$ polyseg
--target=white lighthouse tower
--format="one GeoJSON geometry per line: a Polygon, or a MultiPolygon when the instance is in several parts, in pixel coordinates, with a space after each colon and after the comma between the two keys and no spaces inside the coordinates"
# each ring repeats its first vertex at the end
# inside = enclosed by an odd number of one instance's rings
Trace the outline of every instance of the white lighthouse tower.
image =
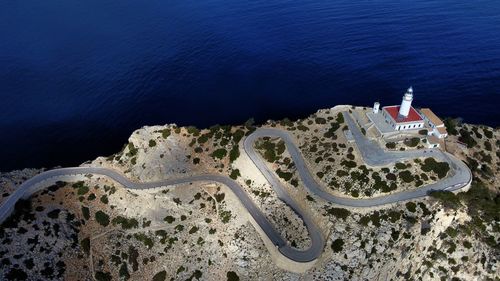
{"type": "Polygon", "coordinates": [[[411,105],[413,98],[413,90],[411,86],[406,92],[403,97],[399,112],[398,117],[403,119],[407,117],[408,117],[410,111],[411,105]]]}

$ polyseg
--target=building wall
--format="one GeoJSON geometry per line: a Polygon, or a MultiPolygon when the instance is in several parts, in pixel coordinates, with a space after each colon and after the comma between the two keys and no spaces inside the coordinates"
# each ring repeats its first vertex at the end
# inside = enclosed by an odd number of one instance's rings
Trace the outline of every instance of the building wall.
{"type": "Polygon", "coordinates": [[[447,134],[441,134],[438,130],[437,128],[434,128],[432,132],[433,135],[441,139],[445,138],[446,136],[447,138],[447,134]]]}
{"type": "Polygon", "coordinates": [[[416,129],[423,128],[424,123],[421,120],[420,122],[416,122],[403,124],[396,124],[395,126],[395,130],[411,130],[416,129]]]}

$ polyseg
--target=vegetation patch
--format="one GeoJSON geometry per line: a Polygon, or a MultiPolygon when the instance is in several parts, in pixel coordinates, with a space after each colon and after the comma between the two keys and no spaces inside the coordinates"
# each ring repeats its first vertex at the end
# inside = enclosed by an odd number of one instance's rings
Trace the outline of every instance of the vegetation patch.
{"type": "Polygon", "coordinates": [[[82,249],[86,255],[89,255],[90,251],[90,246],[91,246],[90,242],[90,238],[88,237],[85,238],[81,240],[80,245],[82,249]]]}
{"type": "Polygon", "coordinates": [[[230,178],[234,180],[235,180],[241,175],[239,169],[235,169],[231,171],[230,178]]]}
{"type": "Polygon", "coordinates": [[[408,211],[412,213],[415,213],[416,211],[416,204],[413,202],[408,202],[405,204],[408,211]]]}
{"type": "Polygon", "coordinates": [[[449,164],[446,162],[438,162],[433,158],[429,157],[424,160],[422,164],[421,162],[421,167],[424,172],[428,172],[432,171],[437,174],[440,179],[444,178],[447,174],[450,169],[449,164]]]}
{"type": "Polygon", "coordinates": [[[139,241],[143,242],[145,246],[149,249],[151,249],[153,247],[154,243],[154,241],[147,235],[143,233],[135,233],[133,237],[139,241]]]}
{"type": "Polygon", "coordinates": [[[138,150],[134,145],[132,142],[129,142],[128,146],[127,146],[129,151],[126,155],[130,157],[133,157],[137,155],[138,150]]]}
{"type": "Polygon", "coordinates": [[[350,211],[346,210],[348,209],[340,208],[336,208],[332,207],[332,208],[327,209],[327,213],[336,217],[337,218],[343,219],[345,221],[348,216],[350,215],[350,211]]]}
{"type": "Polygon", "coordinates": [[[166,271],[164,270],[162,271],[161,271],[157,273],[153,276],[152,281],[165,281],[166,279],[166,271]]]}
{"type": "Polygon", "coordinates": [[[120,216],[116,216],[112,221],[113,226],[118,224],[121,225],[122,229],[126,229],[137,228],[138,226],[138,222],[136,219],[132,218],[128,219],[124,217],[120,216]]]}
{"type": "Polygon", "coordinates": [[[77,194],[80,195],[84,195],[89,191],[89,187],[86,185],[85,185],[83,181],[78,181],[71,186],[76,189],[77,189],[77,194]]]}
{"type": "Polygon", "coordinates": [[[229,222],[232,215],[231,211],[226,210],[222,210],[220,213],[221,220],[223,223],[227,223],[229,222]]]}
{"type": "Polygon", "coordinates": [[[170,216],[166,216],[164,219],[164,221],[165,221],[170,224],[175,221],[175,218],[174,217],[169,215],[170,216]]]}
{"type": "Polygon", "coordinates": [[[408,183],[410,183],[414,181],[414,178],[411,172],[407,170],[399,172],[398,176],[405,182],[408,183]]]}
{"type": "Polygon", "coordinates": [[[82,206],[81,208],[82,214],[85,220],[89,220],[90,218],[90,211],[88,207],[82,206]]]}
{"type": "Polygon", "coordinates": [[[165,140],[166,139],[171,135],[171,130],[167,128],[162,130],[161,131],[162,136],[165,140]]]}
{"type": "Polygon", "coordinates": [[[337,253],[342,251],[344,243],[343,239],[339,238],[337,239],[336,239],[332,242],[331,247],[334,252],[337,253]]]}
{"type": "Polygon", "coordinates": [[[152,139],[148,141],[150,142],[148,143],[149,147],[155,147],[157,144],[155,140],[152,139]]]}
{"type": "Polygon", "coordinates": [[[230,150],[229,155],[230,163],[234,162],[240,155],[239,148],[239,147],[240,146],[236,145],[230,150]]]}
{"type": "Polygon", "coordinates": [[[102,211],[97,211],[95,214],[95,218],[98,223],[103,226],[108,226],[110,221],[108,215],[102,211]]]}
{"type": "Polygon", "coordinates": [[[419,144],[420,140],[420,138],[416,137],[412,137],[414,138],[407,139],[404,141],[405,145],[409,146],[410,147],[415,147],[419,144]]]}
{"type": "Polygon", "coordinates": [[[227,281],[238,281],[240,280],[238,275],[233,271],[228,271],[226,275],[227,277],[227,281]]]}
{"type": "Polygon", "coordinates": [[[217,158],[215,159],[220,159],[224,158],[227,154],[227,150],[223,148],[221,148],[216,150],[212,153],[212,157],[217,158]]]}

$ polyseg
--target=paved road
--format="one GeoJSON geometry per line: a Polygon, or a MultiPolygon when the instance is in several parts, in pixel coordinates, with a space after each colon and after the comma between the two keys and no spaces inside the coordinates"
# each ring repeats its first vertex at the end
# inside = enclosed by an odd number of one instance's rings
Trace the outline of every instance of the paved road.
{"type": "Polygon", "coordinates": [[[320,256],[324,248],[326,241],[318,227],[309,215],[299,207],[298,203],[293,200],[275,174],[267,168],[266,164],[254,149],[253,144],[259,137],[279,137],[284,141],[305,187],[314,194],[328,201],[341,205],[353,207],[370,207],[403,201],[426,196],[430,190],[457,190],[467,185],[471,179],[470,171],[465,164],[448,154],[443,153],[438,150],[430,150],[431,152],[416,151],[400,152],[386,152],[369,140],[365,138],[348,114],[344,114],[347,123],[352,132],[361,154],[366,163],[371,166],[385,165],[398,161],[423,156],[432,156],[450,163],[452,175],[439,182],[417,189],[369,199],[353,199],[334,196],[327,192],[315,181],[293,139],[287,132],[275,129],[262,128],[255,131],[244,140],[244,150],[263,175],[268,180],[280,199],[293,209],[304,221],[312,241],[311,245],[308,249],[302,250],[291,247],[248,196],[239,184],[226,176],[209,174],[200,175],[154,182],[141,183],[133,182],[118,172],[107,168],[95,167],[80,167],[64,168],[46,171],[26,181],[15,190],[0,207],[0,222],[4,221],[12,212],[17,201],[21,198],[26,198],[44,187],[48,184],[47,180],[65,176],[88,174],[102,175],[110,178],[129,189],[147,189],[159,187],[172,187],[176,185],[194,182],[217,182],[228,186],[234,193],[267,236],[277,247],[283,255],[297,262],[310,262],[320,256]]]}

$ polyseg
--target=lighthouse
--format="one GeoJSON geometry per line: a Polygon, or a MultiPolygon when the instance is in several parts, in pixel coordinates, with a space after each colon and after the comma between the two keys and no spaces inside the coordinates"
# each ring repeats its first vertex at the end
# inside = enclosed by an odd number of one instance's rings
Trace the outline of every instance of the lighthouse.
{"type": "Polygon", "coordinates": [[[399,110],[398,119],[405,119],[409,114],[411,108],[411,104],[413,99],[413,91],[412,87],[409,87],[405,94],[404,94],[401,105],[399,110]]]}
{"type": "Polygon", "coordinates": [[[422,118],[418,112],[412,107],[413,95],[413,90],[411,86],[405,93],[402,100],[401,105],[386,106],[382,108],[382,114],[385,119],[386,123],[390,125],[395,131],[410,130],[417,130],[424,127],[424,122],[422,118]]]}

